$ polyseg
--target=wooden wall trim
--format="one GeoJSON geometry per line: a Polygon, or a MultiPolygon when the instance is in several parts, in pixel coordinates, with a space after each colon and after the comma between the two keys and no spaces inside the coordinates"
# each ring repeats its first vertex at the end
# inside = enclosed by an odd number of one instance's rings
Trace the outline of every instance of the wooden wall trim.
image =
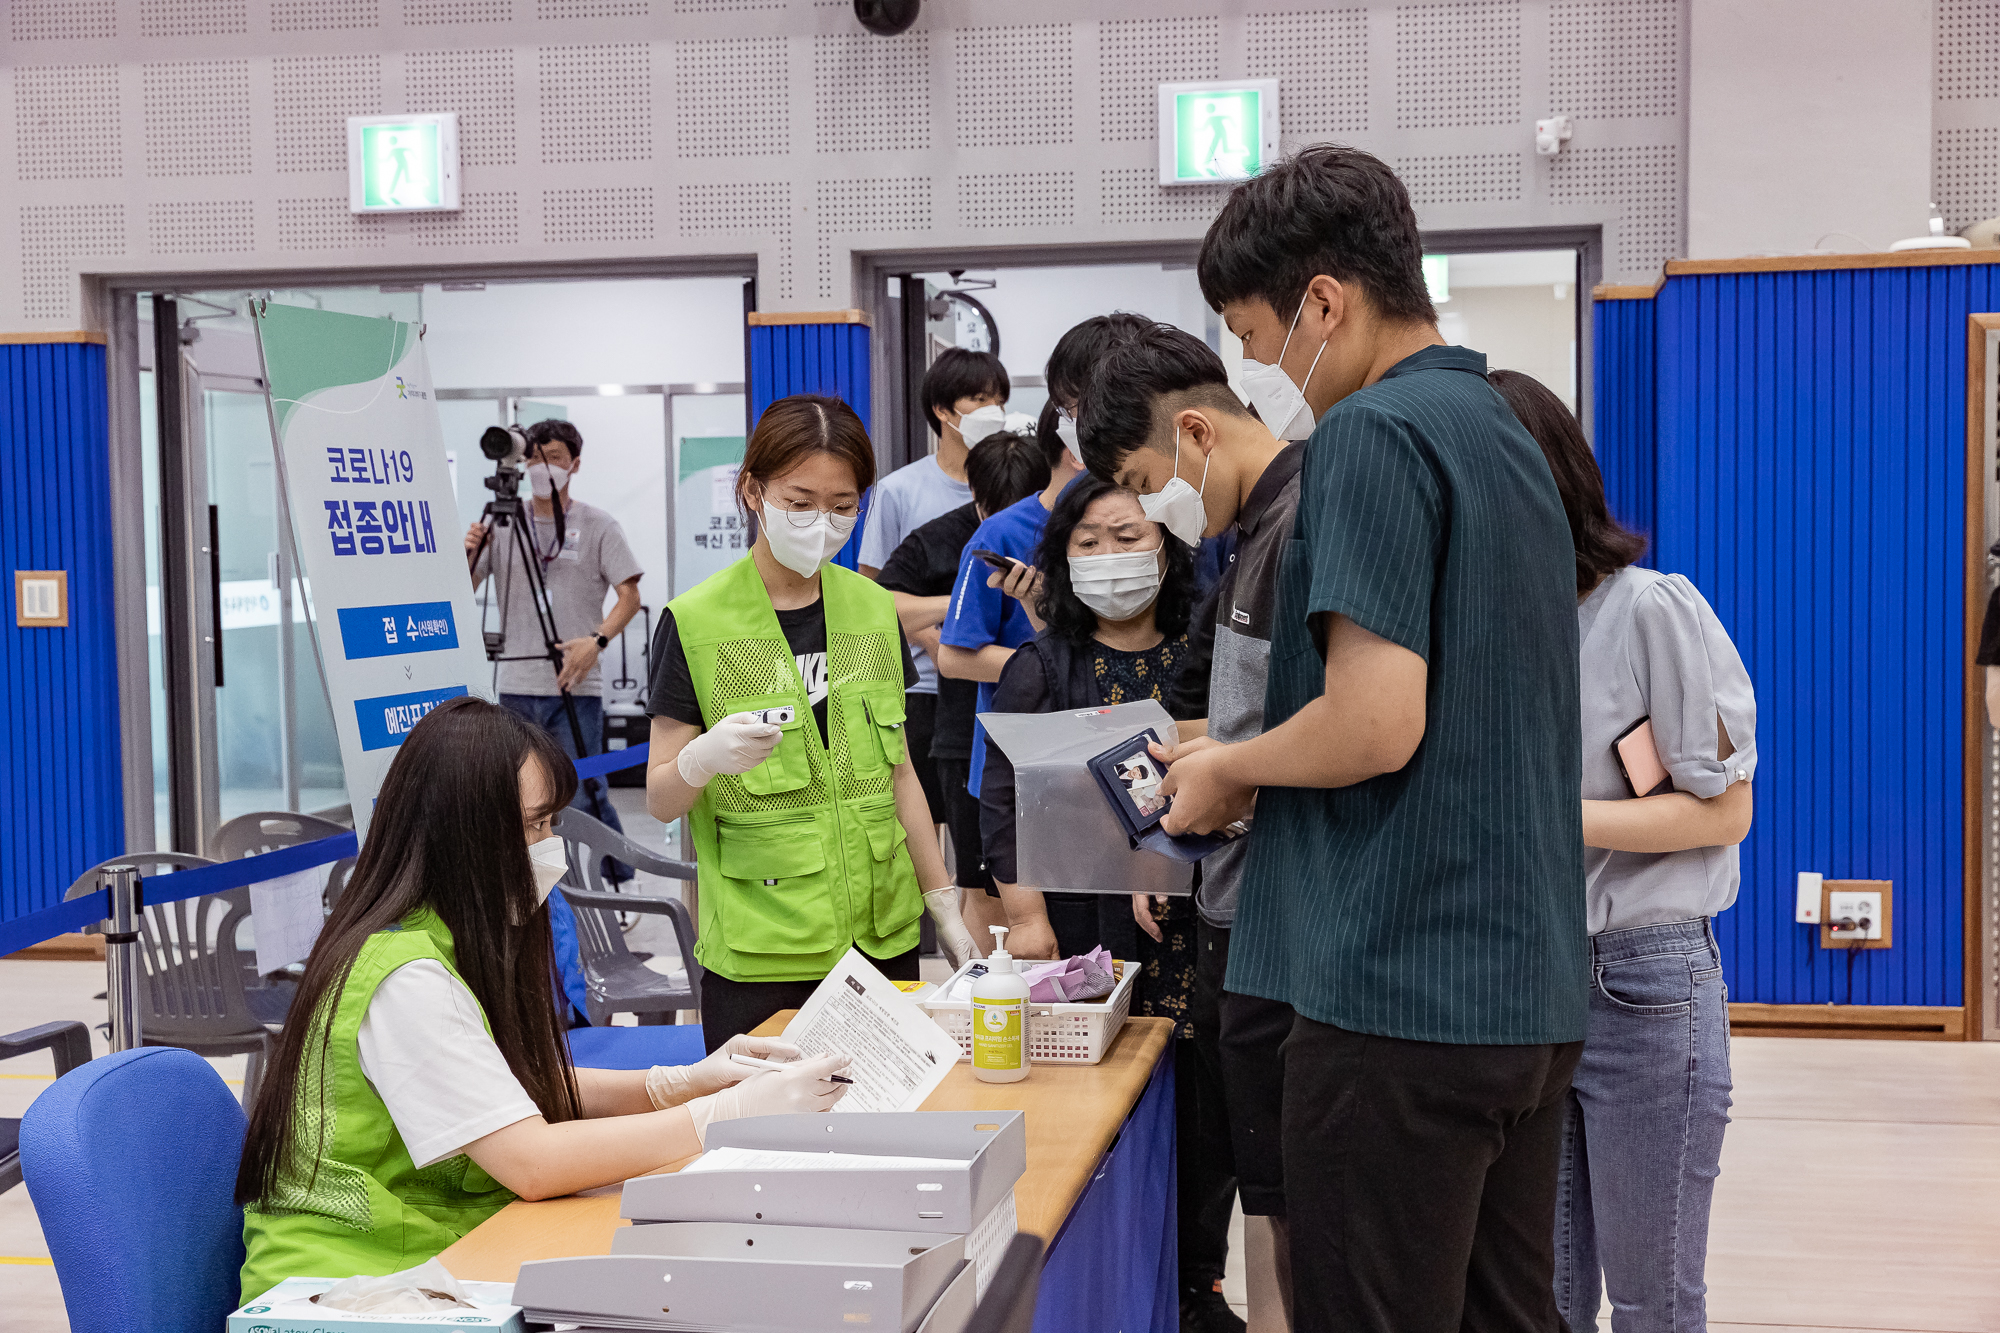
{"type": "Polygon", "coordinates": [[[792,325],[852,324],[870,325],[871,321],[867,313],[859,308],[830,311],[808,312],[749,312],[746,317],[748,324],[754,327],[792,325]]]}
{"type": "Polygon", "coordinates": [[[1989,331],[2000,329],[2000,313],[1969,315],[1966,396],[1966,464],[1964,669],[1962,794],[1964,982],[1963,998],[1967,1016],[1965,1039],[1983,1040],[1989,979],[1985,974],[1984,925],[1984,821],[1982,776],[1985,764],[1984,669],[1975,664],[1986,597],[1985,558],[1985,513],[1986,467],[1983,424],[1991,407],[1985,399],[1986,342],[1989,331]]]}
{"type": "Polygon", "coordinates": [[[1592,290],[1594,300],[1646,299],[1655,296],[1666,278],[1674,276],[1771,272],[1793,272],[1993,264],[2000,263],[2000,247],[1977,247],[1965,250],[1927,250],[1849,254],[1813,254],[1762,256],[1721,259],[1678,259],[1666,261],[1659,279],[1651,286],[1626,284],[1600,284],[1592,290]]]}
{"type": "Polygon", "coordinates": [[[83,330],[63,331],[11,333],[0,332],[0,345],[70,344],[83,343],[103,345],[107,340],[106,333],[83,330]]]}
{"type": "Polygon", "coordinates": [[[1811,1038],[1958,1041],[1967,1037],[1967,1009],[1955,1006],[1813,1005],[1735,1003],[1729,1004],[1731,1032],[1733,1036],[1785,1036],[1811,1038]]]}

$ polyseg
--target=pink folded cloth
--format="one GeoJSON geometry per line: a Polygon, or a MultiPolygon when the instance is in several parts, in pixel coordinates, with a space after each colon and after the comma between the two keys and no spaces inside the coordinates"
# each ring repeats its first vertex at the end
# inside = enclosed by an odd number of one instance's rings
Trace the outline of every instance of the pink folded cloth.
{"type": "Polygon", "coordinates": [[[1112,956],[1101,946],[1086,954],[1023,968],[1020,974],[1030,987],[1030,1000],[1038,1002],[1078,1002],[1098,999],[1110,994],[1116,988],[1112,956]]]}

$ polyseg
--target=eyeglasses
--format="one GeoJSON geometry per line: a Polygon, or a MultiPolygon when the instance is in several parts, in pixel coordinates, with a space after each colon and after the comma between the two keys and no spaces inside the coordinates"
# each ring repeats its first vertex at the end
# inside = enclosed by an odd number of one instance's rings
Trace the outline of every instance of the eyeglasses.
{"type": "Polygon", "coordinates": [[[773,504],[786,518],[791,526],[803,529],[813,526],[823,513],[834,519],[853,520],[859,516],[859,501],[853,501],[824,511],[809,504],[802,508],[794,508],[773,504]]]}

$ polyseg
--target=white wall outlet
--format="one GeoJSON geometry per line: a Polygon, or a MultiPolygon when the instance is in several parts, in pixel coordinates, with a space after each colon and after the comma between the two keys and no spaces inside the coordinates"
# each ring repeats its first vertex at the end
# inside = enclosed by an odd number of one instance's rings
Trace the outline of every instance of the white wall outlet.
{"type": "Polygon", "coordinates": [[[1818,872],[1798,872],[1797,879],[1795,921],[1801,924],[1819,924],[1820,918],[1823,874],[1818,872]]]}
{"type": "Polygon", "coordinates": [[[1884,917],[1882,894],[1878,891],[1859,891],[1837,890],[1828,895],[1828,921],[1830,938],[1837,940],[1878,940],[1883,937],[1884,917]],[[1855,929],[1842,929],[1833,923],[1853,921],[1855,929]]]}

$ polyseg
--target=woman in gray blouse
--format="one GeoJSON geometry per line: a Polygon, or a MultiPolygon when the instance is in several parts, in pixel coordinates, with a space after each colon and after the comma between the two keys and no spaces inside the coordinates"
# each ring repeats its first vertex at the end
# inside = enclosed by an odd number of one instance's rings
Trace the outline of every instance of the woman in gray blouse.
{"type": "Polygon", "coordinates": [[[1727,997],[1711,917],[1733,905],[1739,884],[1738,846],[1750,827],[1755,756],[1755,695],[1738,653],[1705,599],[1687,579],[1633,566],[1645,542],[1609,517],[1599,470],[1576,419],[1550,391],[1525,375],[1497,370],[1488,377],[1541,445],[1558,486],[1576,545],[1581,655],[1583,833],[1593,974],[1589,1027],[1567,1107],[1556,1211],[1556,1297],[1571,1333],[1595,1333],[1602,1289],[1612,1297],[1614,1333],[1700,1333],[1706,1327],[1704,1266],[1710,1203],[1730,1101],[1727,997]],[[1613,749],[1619,738],[1648,718],[1658,759],[1672,783],[1635,796],[1613,749]]]}

